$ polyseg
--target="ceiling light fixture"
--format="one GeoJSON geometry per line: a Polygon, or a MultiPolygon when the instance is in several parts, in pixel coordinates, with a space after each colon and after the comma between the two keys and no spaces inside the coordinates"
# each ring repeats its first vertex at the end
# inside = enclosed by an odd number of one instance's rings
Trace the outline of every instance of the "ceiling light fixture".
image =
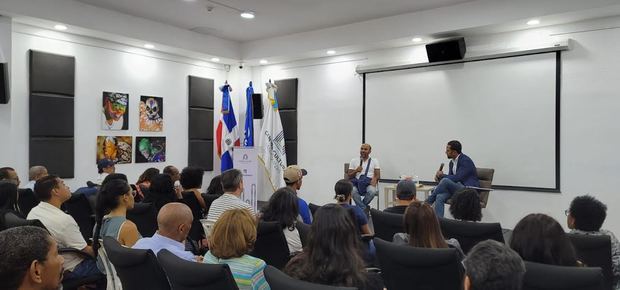
{"type": "Polygon", "coordinates": [[[326,53],[329,55],[333,55],[337,52],[334,50],[328,50],[326,53]]]}
{"type": "Polygon", "coordinates": [[[414,42],[421,42],[423,39],[419,37],[415,37],[411,40],[414,42]]]}
{"type": "Polygon", "coordinates": [[[224,7],[238,12],[242,18],[247,19],[254,19],[256,15],[254,11],[249,10],[245,9],[240,9],[236,7],[231,6],[227,4],[212,0],[207,0],[207,2],[214,4],[218,6],[224,7]]]}
{"type": "Polygon", "coordinates": [[[267,60],[263,59],[262,59],[258,62],[260,62],[260,64],[264,65],[269,63],[267,60]]]}
{"type": "Polygon", "coordinates": [[[215,62],[219,62],[220,60],[220,59],[216,57],[212,57],[214,58],[211,58],[211,61],[215,62]]]}
{"type": "Polygon", "coordinates": [[[255,13],[252,11],[242,11],[240,14],[241,17],[247,19],[254,19],[255,17],[255,13]]]}
{"type": "Polygon", "coordinates": [[[531,25],[536,25],[540,24],[540,20],[536,19],[531,19],[533,20],[529,20],[527,23],[527,25],[533,26],[531,25]]]}
{"type": "Polygon", "coordinates": [[[152,44],[146,43],[148,44],[144,44],[144,48],[151,49],[155,48],[156,47],[152,44]]]}
{"type": "Polygon", "coordinates": [[[67,26],[60,24],[58,24],[54,26],[54,29],[63,31],[66,30],[67,30],[67,26]]]}

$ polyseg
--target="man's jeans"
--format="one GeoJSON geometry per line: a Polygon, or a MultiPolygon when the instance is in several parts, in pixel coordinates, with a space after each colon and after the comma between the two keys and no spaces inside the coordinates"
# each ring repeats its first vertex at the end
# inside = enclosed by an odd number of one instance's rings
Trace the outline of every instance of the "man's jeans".
{"type": "Polygon", "coordinates": [[[375,186],[369,185],[367,188],[366,193],[363,197],[360,195],[356,186],[353,187],[352,195],[353,199],[355,202],[355,204],[363,210],[365,210],[368,205],[370,204],[374,197],[378,195],[378,188],[375,186]]]}
{"type": "Polygon", "coordinates": [[[460,183],[457,183],[448,178],[443,178],[439,183],[433,190],[430,196],[425,201],[430,204],[434,204],[434,208],[437,216],[440,217],[444,217],[444,205],[447,200],[456,192],[466,187],[460,183]]]}
{"type": "MultiPolygon", "coordinates": [[[[103,275],[98,269],[96,264],[96,260],[92,259],[86,259],[76,266],[72,272],[66,272],[63,278],[63,281],[66,280],[80,279],[96,275],[103,275]]],[[[96,289],[100,290],[105,288],[106,283],[101,280],[96,283],[97,285],[96,289]]]]}

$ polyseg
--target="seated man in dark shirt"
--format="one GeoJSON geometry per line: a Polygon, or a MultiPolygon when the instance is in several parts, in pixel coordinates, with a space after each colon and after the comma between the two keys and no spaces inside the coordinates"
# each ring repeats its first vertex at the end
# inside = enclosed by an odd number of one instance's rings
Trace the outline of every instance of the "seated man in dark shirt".
{"type": "Polygon", "coordinates": [[[396,187],[396,199],[395,206],[384,209],[384,212],[400,214],[404,214],[407,207],[411,202],[416,200],[416,184],[413,180],[406,179],[399,182],[396,187]]]}

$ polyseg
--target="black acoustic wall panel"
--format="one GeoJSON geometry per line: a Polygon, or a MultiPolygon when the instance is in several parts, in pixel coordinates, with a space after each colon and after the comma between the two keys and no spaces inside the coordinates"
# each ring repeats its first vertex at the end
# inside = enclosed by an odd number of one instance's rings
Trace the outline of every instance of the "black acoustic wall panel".
{"type": "Polygon", "coordinates": [[[75,58],[70,56],[64,56],[30,50],[29,55],[30,66],[29,131],[30,138],[29,147],[29,166],[40,165],[46,166],[49,172],[58,175],[63,178],[74,178],[74,116],[75,58]]]}
{"type": "Polygon", "coordinates": [[[188,130],[189,134],[188,151],[188,165],[201,167],[206,171],[213,171],[214,141],[214,80],[192,76],[189,76],[189,113],[189,119],[188,130]]]}
{"type": "Polygon", "coordinates": [[[10,98],[10,83],[9,76],[8,63],[0,63],[0,104],[6,104],[9,102],[10,98]]]}
{"type": "Polygon", "coordinates": [[[256,93],[252,95],[253,119],[262,119],[263,117],[263,111],[262,94],[256,94],[256,93]]]}
{"type": "Polygon", "coordinates": [[[278,88],[276,94],[285,138],[285,146],[287,157],[287,164],[290,165],[297,164],[297,146],[298,140],[297,127],[298,83],[298,79],[286,79],[274,81],[278,88]]]}

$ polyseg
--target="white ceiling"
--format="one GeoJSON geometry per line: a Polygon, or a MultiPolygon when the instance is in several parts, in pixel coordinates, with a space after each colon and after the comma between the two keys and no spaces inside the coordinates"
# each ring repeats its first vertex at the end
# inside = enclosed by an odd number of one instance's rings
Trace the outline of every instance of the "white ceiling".
{"type": "Polygon", "coordinates": [[[84,3],[159,22],[200,33],[240,42],[262,39],[309,31],[358,22],[385,17],[454,5],[473,1],[471,0],[259,0],[214,0],[215,2],[204,0],[76,0],[84,3]],[[214,3],[219,3],[243,10],[250,10],[256,12],[256,18],[252,20],[242,19],[237,11],[214,3]],[[214,7],[212,11],[208,11],[207,6],[214,7]]]}

